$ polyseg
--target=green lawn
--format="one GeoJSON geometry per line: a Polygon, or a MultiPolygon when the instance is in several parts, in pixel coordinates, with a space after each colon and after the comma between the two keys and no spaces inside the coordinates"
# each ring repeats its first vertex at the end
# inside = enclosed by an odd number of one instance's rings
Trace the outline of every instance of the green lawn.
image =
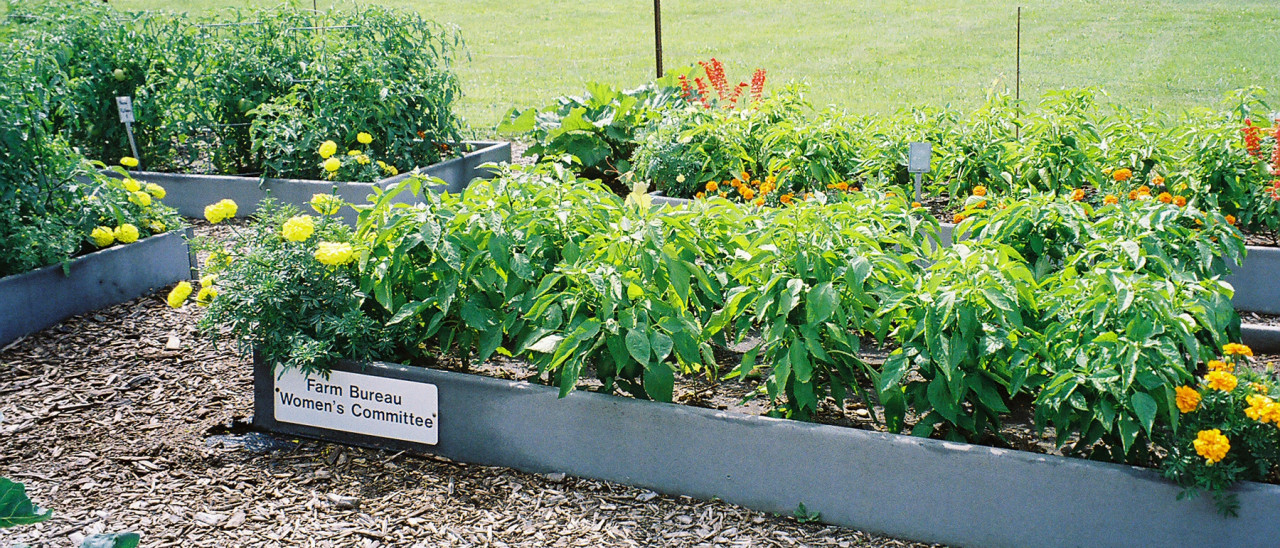
{"type": "MultiPolygon", "coordinates": [[[[816,104],[833,104],[860,112],[889,111],[904,105],[931,104],[974,105],[990,87],[1013,89],[1015,3],[990,0],[887,2],[869,0],[819,1],[782,1],[668,0],[663,6],[666,63],[669,67],[715,56],[726,62],[730,79],[748,80],[754,67],[768,68],[771,83],[796,79],[810,83],[810,97],[816,104]]],[[[1062,87],[1101,86],[1118,100],[1137,106],[1154,105],[1161,108],[1216,105],[1229,90],[1256,85],[1280,91],[1280,34],[1274,24],[1280,14],[1273,0],[1188,0],[1166,1],[1100,0],[1035,0],[1024,3],[1022,78],[1023,97],[1062,87]]],[[[480,130],[493,126],[509,107],[539,105],[560,94],[579,93],[584,82],[595,80],[633,87],[653,74],[652,1],[597,1],[391,0],[382,3],[420,12],[462,28],[472,59],[459,68],[466,94],[462,113],[480,130]]],[[[232,0],[114,0],[124,9],[169,8],[197,12],[244,2],[232,0]]]]}

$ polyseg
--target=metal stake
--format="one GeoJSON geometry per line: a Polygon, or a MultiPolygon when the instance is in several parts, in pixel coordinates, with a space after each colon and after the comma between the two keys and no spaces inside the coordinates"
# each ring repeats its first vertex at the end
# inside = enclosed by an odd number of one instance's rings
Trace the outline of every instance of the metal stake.
{"type": "Polygon", "coordinates": [[[657,77],[661,78],[664,72],[663,67],[662,32],[661,31],[661,0],[654,0],[654,14],[655,36],[655,49],[657,77]]]}

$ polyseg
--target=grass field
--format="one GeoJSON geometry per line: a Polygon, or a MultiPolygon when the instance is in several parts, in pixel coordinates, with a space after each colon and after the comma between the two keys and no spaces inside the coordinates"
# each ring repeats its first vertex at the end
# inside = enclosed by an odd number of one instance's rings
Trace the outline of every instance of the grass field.
{"type": "MultiPolygon", "coordinates": [[[[985,0],[924,0],[911,2],[758,0],[754,2],[715,0],[669,0],[663,4],[665,58],[668,67],[716,56],[726,63],[730,79],[747,80],[755,67],[769,69],[770,82],[801,80],[810,83],[810,97],[816,104],[834,104],[858,112],[883,112],[907,105],[930,104],[974,105],[990,87],[1014,89],[1016,2],[985,0]]],[[[1274,0],[1039,0],[1023,3],[1022,92],[1026,98],[1060,87],[1102,86],[1115,99],[1136,106],[1171,108],[1217,105],[1227,91],[1255,85],[1279,91],[1280,8],[1274,0]]],[[[494,125],[509,107],[539,105],[558,95],[581,92],[583,82],[594,80],[632,86],[651,78],[654,70],[652,2],[646,0],[504,1],[488,0],[388,0],[382,4],[414,10],[461,28],[472,58],[459,68],[467,95],[462,112],[481,132],[494,125]]],[[[231,0],[113,0],[121,9],[172,9],[194,12],[246,4],[231,0]]]]}

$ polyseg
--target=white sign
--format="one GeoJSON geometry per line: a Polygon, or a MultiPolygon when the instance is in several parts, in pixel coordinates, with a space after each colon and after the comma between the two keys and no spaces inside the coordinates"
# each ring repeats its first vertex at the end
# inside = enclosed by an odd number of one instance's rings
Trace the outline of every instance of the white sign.
{"type": "Polygon", "coordinates": [[[923,142],[913,142],[909,144],[908,173],[926,173],[930,171],[931,153],[931,143],[923,142]]]}
{"type": "Polygon", "coordinates": [[[120,97],[116,97],[116,102],[121,123],[131,124],[135,122],[131,98],[127,96],[122,96],[120,97]]]}
{"type": "Polygon", "coordinates": [[[318,374],[306,375],[292,368],[274,381],[274,416],[277,421],[433,445],[437,443],[439,427],[437,386],[429,384],[333,370],[327,380],[318,374]]]}

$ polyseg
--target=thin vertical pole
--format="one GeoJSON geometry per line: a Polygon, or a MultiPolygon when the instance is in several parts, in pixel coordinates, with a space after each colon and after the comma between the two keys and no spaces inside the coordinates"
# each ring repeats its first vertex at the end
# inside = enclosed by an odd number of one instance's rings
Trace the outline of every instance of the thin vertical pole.
{"type": "Polygon", "coordinates": [[[1021,37],[1021,9],[1020,5],[1017,9],[1016,38],[1016,67],[1015,90],[1015,99],[1020,100],[1020,81],[1021,37]]]}
{"type": "Polygon", "coordinates": [[[654,0],[654,15],[655,37],[655,45],[656,67],[657,77],[662,77],[664,71],[663,66],[662,32],[661,25],[661,0],[654,0]]]}
{"type": "MultiPolygon", "coordinates": [[[[1021,41],[1021,6],[1017,7],[1016,30],[1016,62],[1015,85],[1015,100],[1020,103],[1021,41]]],[[[1020,125],[1015,123],[1015,139],[1020,139],[1020,125]]],[[[1018,108],[1016,112],[1020,112],[1020,105],[1018,108]]]]}

